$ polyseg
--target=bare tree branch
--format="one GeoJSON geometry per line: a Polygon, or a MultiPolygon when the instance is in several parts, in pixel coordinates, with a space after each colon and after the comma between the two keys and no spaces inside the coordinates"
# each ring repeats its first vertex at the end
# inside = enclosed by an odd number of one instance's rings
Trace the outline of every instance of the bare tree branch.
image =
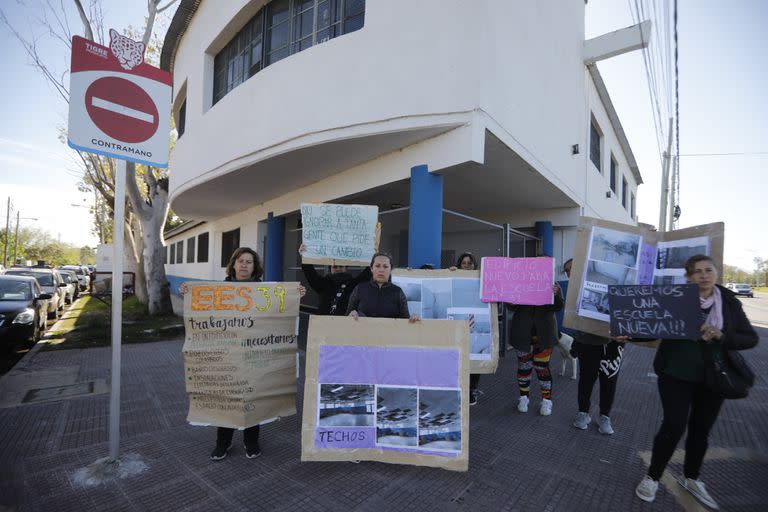
{"type": "MultiPolygon", "coordinates": [[[[161,13],[173,5],[178,0],[170,0],[169,3],[162,7],[157,7],[157,12],[158,14],[161,13]]],[[[157,4],[161,3],[158,0],[157,4]]]]}

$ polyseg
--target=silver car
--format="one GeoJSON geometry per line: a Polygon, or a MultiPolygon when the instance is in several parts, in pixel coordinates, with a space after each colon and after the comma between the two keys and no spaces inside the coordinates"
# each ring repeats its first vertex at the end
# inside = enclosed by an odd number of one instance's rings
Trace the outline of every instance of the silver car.
{"type": "Polygon", "coordinates": [[[78,265],[66,265],[61,267],[61,269],[66,270],[70,270],[74,271],[77,276],[79,284],[80,291],[84,291],[88,289],[90,285],[90,276],[86,268],[82,266],[78,265]]]}

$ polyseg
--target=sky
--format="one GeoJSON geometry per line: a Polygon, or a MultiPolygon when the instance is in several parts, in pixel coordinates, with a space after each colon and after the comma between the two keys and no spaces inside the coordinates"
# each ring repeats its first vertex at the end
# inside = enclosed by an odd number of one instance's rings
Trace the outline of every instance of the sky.
{"type": "MultiPolygon", "coordinates": [[[[768,236],[762,235],[768,195],[759,174],[768,164],[768,64],[768,33],[763,26],[768,19],[768,2],[760,0],[679,0],[680,138],[680,205],[682,212],[679,228],[720,221],[725,222],[725,263],[752,271],[754,257],[768,258],[768,236]]],[[[0,228],[4,228],[7,197],[21,216],[20,225],[38,227],[69,244],[95,246],[98,240],[91,233],[92,222],[87,207],[93,204],[93,196],[76,190],[80,175],[71,151],[58,140],[59,130],[66,125],[67,106],[28,61],[19,44],[5,26],[0,26],[0,54],[6,70],[0,85],[0,107],[4,113],[0,131],[0,228]]],[[[597,63],[639,165],[645,183],[639,187],[637,209],[640,222],[658,224],[661,175],[661,167],[642,53],[636,51],[597,63]]],[[[69,49],[48,37],[34,17],[42,0],[27,0],[25,5],[8,1],[0,6],[13,25],[36,36],[41,53],[63,73],[69,65],[69,49]]],[[[586,9],[586,38],[590,38],[634,24],[628,0],[589,0],[586,9]]],[[[106,27],[142,26],[146,10],[145,0],[103,0],[106,27]]],[[[73,34],[82,30],[72,2],[64,0],[73,34]]]]}

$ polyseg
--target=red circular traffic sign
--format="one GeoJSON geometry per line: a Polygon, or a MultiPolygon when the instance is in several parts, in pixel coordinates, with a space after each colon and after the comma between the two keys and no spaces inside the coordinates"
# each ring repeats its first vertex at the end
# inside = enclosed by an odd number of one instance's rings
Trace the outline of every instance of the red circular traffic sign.
{"type": "Polygon", "coordinates": [[[96,80],[87,88],[85,96],[86,108],[90,117],[97,127],[112,138],[127,143],[137,143],[145,141],[152,137],[157,130],[159,123],[158,110],[149,94],[133,82],[119,77],[104,77],[96,80]]]}

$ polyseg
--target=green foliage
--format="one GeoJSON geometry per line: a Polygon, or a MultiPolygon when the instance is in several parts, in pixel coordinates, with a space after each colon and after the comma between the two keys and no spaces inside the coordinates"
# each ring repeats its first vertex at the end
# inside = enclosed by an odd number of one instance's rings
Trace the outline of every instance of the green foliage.
{"type": "MultiPolygon", "coordinates": [[[[20,227],[17,241],[14,230],[7,234],[7,257],[9,265],[16,263],[24,264],[28,261],[35,263],[42,260],[49,265],[79,264],[95,263],[95,250],[88,247],[79,247],[54,239],[48,232],[38,228],[30,227],[20,227]],[[16,258],[14,261],[14,249],[16,258]]],[[[6,243],[6,233],[3,229],[0,233],[0,255],[5,251],[6,243]]]]}

